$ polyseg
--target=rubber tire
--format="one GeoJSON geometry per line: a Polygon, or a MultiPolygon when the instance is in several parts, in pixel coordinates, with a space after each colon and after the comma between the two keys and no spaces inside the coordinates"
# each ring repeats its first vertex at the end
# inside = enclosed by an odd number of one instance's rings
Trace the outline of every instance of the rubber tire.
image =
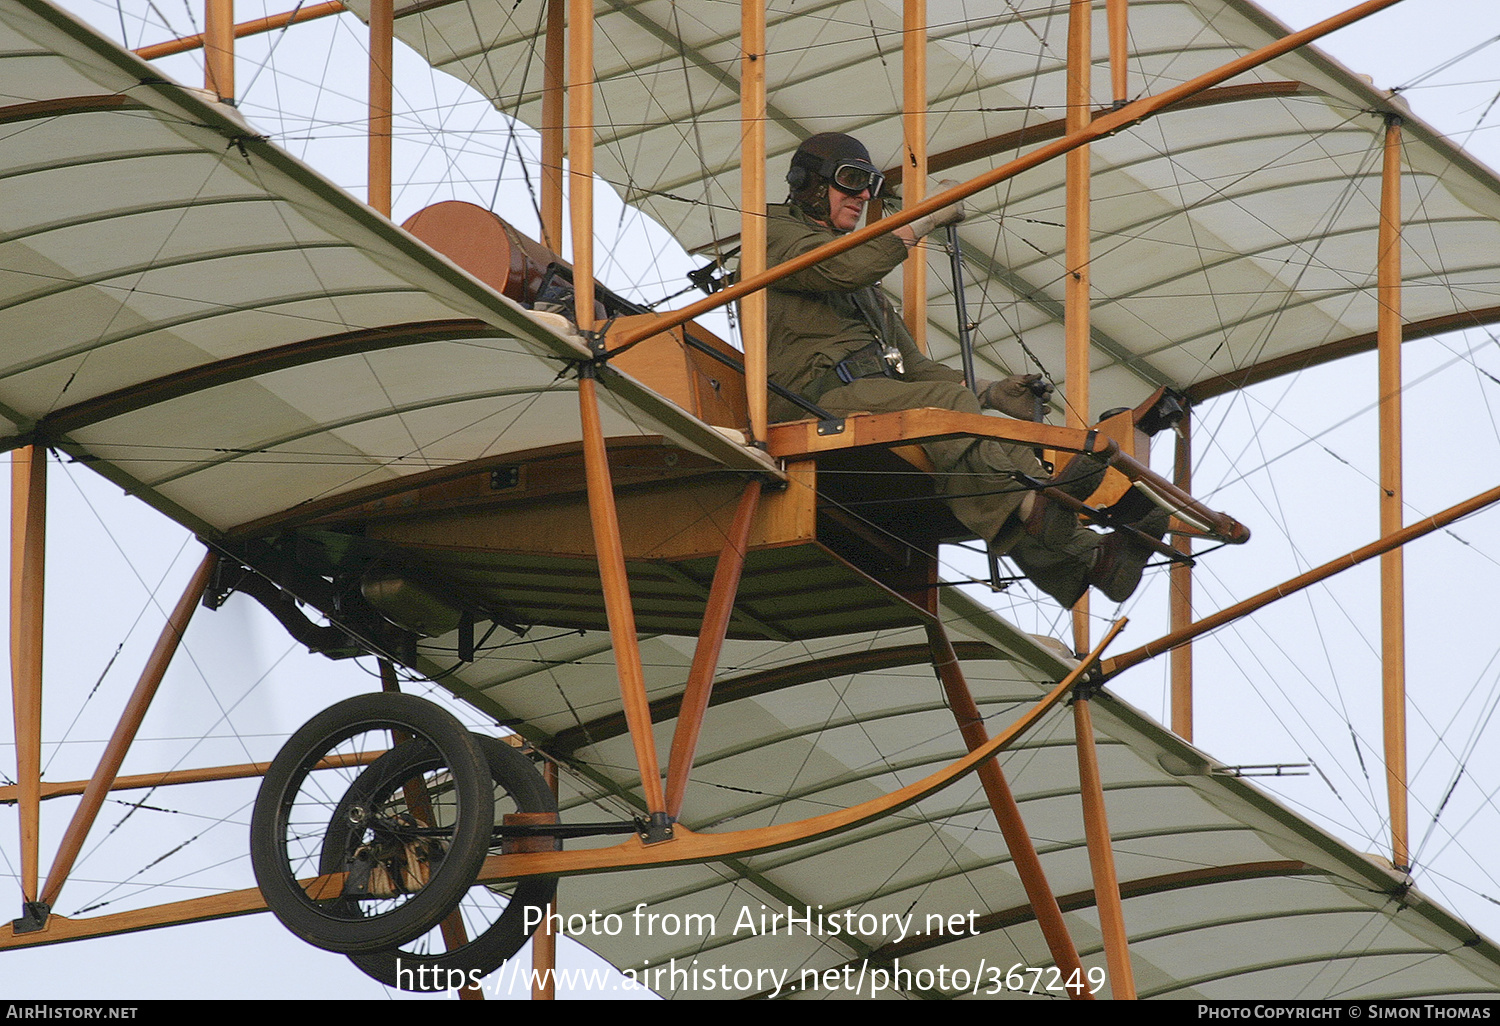
{"type": "Polygon", "coordinates": [[[495,821],[489,770],[472,734],[449,713],[424,699],[397,693],[373,693],[345,700],[318,714],[291,737],[267,770],[251,817],[250,844],[253,870],[268,907],[290,931],[315,946],[344,954],[358,954],[396,948],[426,933],[456,907],[478,874],[489,847],[495,821]],[[425,886],[395,908],[371,916],[350,900],[313,901],[297,882],[298,874],[321,872],[322,852],[298,854],[302,821],[318,821],[316,837],[323,837],[333,809],[328,802],[298,803],[299,793],[315,765],[350,738],[371,730],[398,731],[430,743],[448,771],[459,812],[445,855],[425,886]]]}
{"type": "MultiPolygon", "coordinates": [[[[439,953],[410,952],[397,949],[348,956],[367,975],[388,986],[419,992],[445,991],[454,971],[467,981],[476,981],[498,969],[524,946],[536,927],[526,928],[526,907],[547,908],[557,889],[556,877],[528,877],[517,882],[506,909],[479,934],[457,948],[439,953]],[[425,980],[436,985],[428,987],[417,986],[425,980]]],[[[487,760],[497,792],[497,822],[507,803],[514,803],[514,811],[527,813],[558,812],[555,795],[529,759],[515,748],[496,738],[475,734],[475,739],[487,760]],[[507,799],[502,800],[498,792],[503,790],[507,799]]],[[[421,754],[403,744],[372,764],[366,773],[399,780],[420,763],[421,754]]],[[[325,851],[334,850],[341,821],[335,819],[325,851]]],[[[479,896],[484,903],[494,902],[489,893],[479,896]]],[[[473,890],[489,892],[487,886],[477,884],[473,890]]],[[[500,851],[498,837],[491,850],[500,851]]],[[[562,850],[560,838],[554,848],[562,850]]]]}

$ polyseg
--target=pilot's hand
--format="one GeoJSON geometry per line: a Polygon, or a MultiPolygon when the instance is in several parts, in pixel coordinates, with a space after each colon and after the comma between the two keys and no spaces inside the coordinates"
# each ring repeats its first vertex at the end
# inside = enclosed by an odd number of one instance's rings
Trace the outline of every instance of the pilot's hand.
{"type": "MultiPolygon", "coordinates": [[[[961,199],[951,204],[912,222],[910,226],[916,238],[921,239],[937,229],[963,221],[966,215],[965,207],[961,199]]],[[[946,191],[961,184],[953,180],[945,180],[939,183],[939,191],[946,191]]]]}
{"type": "Polygon", "coordinates": [[[989,383],[980,391],[979,396],[982,406],[995,410],[1017,419],[1031,421],[1036,419],[1037,397],[1044,401],[1049,398],[1054,389],[1050,382],[1043,381],[1039,372],[1026,375],[1012,375],[1002,380],[989,383]]]}

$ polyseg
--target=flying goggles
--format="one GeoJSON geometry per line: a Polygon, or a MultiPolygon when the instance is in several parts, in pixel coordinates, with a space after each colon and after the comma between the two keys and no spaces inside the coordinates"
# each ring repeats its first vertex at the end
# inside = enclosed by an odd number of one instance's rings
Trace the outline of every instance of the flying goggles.
{"type": "Polygon", "coordinates": [[[794,189],[800,189],[807,184],[806,174],[810,173],[829,181],[840,190],[851,195],[857,195],[868,188],[872,197],[879,194],[886,177],[865,159],[854,157],[833,157],[821,158],[815,154],[800,150],[793,156],[792,169],[787,178],[794,189]]]}
{"type": "Polygon", "coordinates": [[[850,195],[857,195],[867,189],[872,197],[879,194],[885,178],[884,174],[872,168],[852,163],[842,163],[835,167],[829,179],[839,190],[850,195]]]}

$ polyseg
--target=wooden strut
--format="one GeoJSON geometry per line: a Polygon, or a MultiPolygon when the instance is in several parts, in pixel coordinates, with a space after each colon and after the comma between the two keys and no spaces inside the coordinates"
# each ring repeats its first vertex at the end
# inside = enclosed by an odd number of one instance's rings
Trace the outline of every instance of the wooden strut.
{"type": "Polygon", "coordinates": [[[29,446],[13,451],[11,481],[11,526],[10,641],[13,711],[16,746],[22,898],[27,904],[38,900],[41,779],[41,743],[47,456],[46,449],[29,446]]]}
{"type": "MultiPolygon", "coordinates": [[[[547,905],[543,919],[532,937],[532,1000],[556,1000],[556,935],[553,930],[552,917],[556,910],[556,897],[547,905]]],[[[555,800],[558,794],[557,763],[547,759],[542,766],[543,777],[555,800]]]]}
{"type": "Polygon", "coordinates": [[[748,549],[749,538],[762,487],[760,480],[751,480],[744,488],[729,532],[719,556],[692,662],[680,705],[668,765],[666,788],[666,812],[674,822],[680,815],[704,716],[711,698],[714,674],[734,609],[734,602],[748,549]]]}
{"type": "MultiPolygon", "coordinates": [[[[1050,951],[1054,964],[1062,974],[1063,979],[1084,978],[1082,964],[1054,893],[1050,886],[1013,794],[997,759],[980,764],[976,771],[1050,951]]],[[[970,753],[982,747],[990,740],[982,716],[973,698],[950,641],[940,622],[932,621],[925,626],[935,668],[959,730],[970,753]]],[[[1093,1001],[1093,995],[1080,988],[1069,992],[1071,999],[1093,1001]]]]}
{"type": "MultiPolygon", "coordinates": [[[[904,146],[902,201],[908,203],[920,202],[926,195],[928,172],[927,115],[927,0],[905,0],[903,7],[903,113],[902,117],[904,146]]],[[[902,277],[904,322],[920,352],[927,354],[927,257],[925,241],[918,239],[911,248],[903,264],[902,277]]],[[[956,239],[956,227],[950,227],[951,236],[956,239]]]]}
{"type": "Polygon", "coordinates": [[[205,89],[217,96],[219,100],[233,102],[235,95],[234,66],[234,31],[233,0],[204,0],[204,23],[205,89]]]}
{"type": "Polygon", "coordinates": [[[594,70],[593,65],[593,0],[567,0],[567,133],[569,151],[568,192],[572,248],[574,304],[574,319],[581,331],[586,333],[594,329],[593,188],[594,143],[593,132],[594,70]]]}
{"type": "Polygon", "coordinates": [[[1107,19],[1112,93],[1114,106],[1121,106],[1128,101],[1128,0],[1107,0],[1107,19]]]}
{"type": "Polygon", "coordinates": [[[1077,755],[1084,824],[1096,905],[1099,917],[1112,996],[1120,1000],[1133,1000],[1137,997],[1129,954],[1118,880],[1113,857],[1112,836],[1109,831],[1088,698],[1080,696],[1073,704],[1077,755]]]}
{"type": "MultiPolygon", "coordinates": [[[[1382,537],[1401,530],[1403,518],[1402,391],[1401,348],[1403,337],[1401,317],[1402,298],[1401,117],[1388,114],[1384,142],[1380,217],[1377,247],[1378,337],[1378,424],[1380,461],[1379,520],[1382,537]]],[[[1399,547],[1381,554],[1381,569],[1383,741],[1391,825],[1392,864],[1400,870],[1409,867],[1408,807],[1403,554],[1399,547]]]]}
{"type": "Polygon", "coordinates": [[[1157,655],[1170,651],[1208,632],[1242,617],[1280,598],[1293,594],[1335,574],[1434,531],[1500,501],[1500,487],[1496,487],[1446,509],[1434,515],[1333,560],[1196,622],[1102,663],[1102,673],[1108,678],[1157,655]]]}
{"type": "MultiPolygon", "coordinates": [[[[600,416],[595,365],[583,364],[579,369],[579,401],[588,503],[606,613],[621,691],[622,705],[640,774],[642,792],[651,822],[649,839],[654,842],[670,836],[662,784],[611,477],[600,416]]],[[[573,251],[575,321],[587,337],[594,325],[593,235],[593,9],[592,0],[568,0],[568,112],[570,205],[573,251]]]]}
{"type": "Polygon", "coordinates": [[[783,278],[853,248],[1082,146],[1122,131],[1177,103],[1403,0],[1368,0],[1360,5],[1283,38],[1184,83],[1092,119],[1087,126],[954,187],[942,191],[879,220],[715,293],[620,335],[611,351],[616,352],[762,289],[783,278]]]}
{"type": "MultiPolygon", "coordinates": [[[[520,853],[491,856],[484,864],[476,883],[491,883],[537,875],[567,875],[620,869],[695,863],[777,849],[847,831],[918,802],[965,776],[1022,737],[1071,692],[1077,682],[1092,670],[1102,652],[1124,625],[1118,622],[1093,651],[1043,697],[984,746],[940,770],[891,794],[808,820],[719,834],[696,834],[679,826],[671,843],[648,846],[637,836],[615,847],[557,852],[520,853]]],[[[257,889],[248,889],[82,920],[52,916],[45,931],[29,934],[0,933],[0,950],[107,935],[264,911],[266,907],[257,889]]],[[[309,894],[336,893],[342,888],[342,873],[302,881],[309,894]]]]}
{"type": "Polygon", "coordinates": [[[619,526],[599,412],[594,366],[583,365],[579,380],[579,399],[582,422],[588,501],[606,611],[621,689],[622,703],[641,776],[642,789],[648,813],[664,819],[666,806],[656,751],[619,526]]]}
{"type": "MultiPolygon", "coordinates": [[[[1082,430],[1091,422],[1090,412],[1091,300],[1091,181],[1090,146],[1086,143],[1065,154],[1065,199],[1064,318],[1066,426],[1082,430]]],[[[1071,135],[1088,127],[1092,113],[1092,0],[1070,0],[1067,46],[1066,103],[1066,130],[1071,135]]],[[[1073,649],[1078,654],[1089,649],[1089,593],[1087,588],[1072,607],[1073,649]]]]}
{"type": "Polygon", "coordinates": [[[54,906],[124,760],[196,609],[213,576],[218,560],[217,554],[211,550],[206,553],[167,621],[111,736],[60,843],[40,899],[49,907],[54,906]]]}
{"type": "Polygon", "coordinates": [[[393,58],[394,0],[371,0],[369,10],[368,141],[367,204],[389,219],[392,208],[393,58]]]}
{"type": "MultiPolygon", "coordinates": [[[[1067,133],[1066,118],[1035,122],[929,155],[929,175],[971,163],[984,161],[1040,143],[1058,139],[1067,133]]],[[[1213,88],[1173,104],[1173,113],[1206,107],[1261,99],[1286,98],[1313,94],[1314,90],[1305,83],[1293,80],[1249,82],[1213,88]]],[[[886,182],[889,187],[901,185],[904,180],[904,169],[900,163],[886,169],[886,182]]],[[[1095,118],[1108,113],[1118,106],[1112,103],[1096,109],[1095,118]]]]}
{"type": "MultiPolygon", "coordinates": [[[[116,791],[148,789],[179,784],[218,781],[264,776],[270,766],[271,762],[257,762],[181,770],[117,776],[109,788],[111,792],[116,791]]],[[[41,792],[42,800],[83,794],[89,783],[85,780],[43,782],[41,792]]],[[[367,764],[385,752],[376,752],[347,756],[332,756],[319,761],[314,769],[327,769],[367,764]]],[[[18,786],[0,786],[0,804],[16,803],[18,799],[18,786]]]]}
{"type": "MultiPolygon", "coordinates": [[[[764,272],[767,258],[766,187],[766,33],[764,0],[743,0],[741,7],[741,237],[740,274],[748,276],[764,272]]],[[[745,389],[751,444],[764,443],[768,423],[767,344],[768,313],[766,292],[760,291],[746,296],[740,307],[741,338],[745,354],[745,389]]]]}
{"type": "Polygon", "coordinates": [[[563,253],[563,170],[565,87],[565,0],[547,0],[544,52],[541,125],[540,216],[544,244],[555,253],[563,253]]]}
{"type": "MultiPolygon", "coordinates": [[[[1171,728],[1177,735],[1191,743],[1193,736],[1193,667],[1191,642],[1173,650],[1170,663],[1171,697],[1171,728]]],[[[1189,626],[1192,618],[1192,564],[1175,561],[1170,571],[1169,630],[1177,631],[1189,626]]],[[[1174,484],[1185,492],[1191,492],[1191,410],[1187,410],[1177,425],[1174,459],[1174,484]]],[[[1192,554],[1192,537],[1184,532],[1173,536],[1173,547],[1188,560],[1192,554]]]]}

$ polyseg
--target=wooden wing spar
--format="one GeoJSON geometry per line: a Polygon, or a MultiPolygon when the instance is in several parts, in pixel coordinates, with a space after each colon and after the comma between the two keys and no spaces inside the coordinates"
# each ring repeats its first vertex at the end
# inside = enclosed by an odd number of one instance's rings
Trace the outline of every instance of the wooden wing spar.
{"type": "MultiPolygon", "coordinates": [[[[516,912],[551,899],[550,879],[562,875],[559,906],[626,919],[646,908],[662,929],[573,932],[651,988],[694,997],[699,985],[660,976],[662,965],[708,961],[773,984],[742,993],[822,994],[845,970],[882,973],[905,996],[1011,995],[975,967],[1057,965],[1090,985],[1054,991],[1066,997],[1491,994],[1500,986],[1500,953],[1488,939],[1411,887],[1406,867],[1377,864],[1244,784],[1217,762],[1099,687],[1098,659],[1025,631],[951,587],[944,545],[964,537],[936,495],[916,442],[948,436],[994,437],[1056,451],[1105,453],[1114,463],[1096,521],[1129,490],[1173,511],[1182,552],[1189,537],[1244,543],[1248,528],[1191,497],[1186,476],[1153,473],[1149,437],[1165,398],[1197,399],[1374,345],[1382,308],[1375,277],[1391,175],[1369,159],[1403,129],[1406,186],[1424,198],[1407,214],[1407,261],[1382,265],[1378,289],[1400,289],[1408,337],[1494,319],[1500,183],[1460,151],[1316,51],[1295,50],[1155,110],[1151,99],[1247,54],[1264,56],[1281,28],[1249,3],[1131,4],[1132,34],[1154,41],[1121,71],[1098,53],[1091,100],[1067,53],[1089,51],[1053,5],[1023,3],[961,21],[925,16],[928,83],[906,111],[828,110],[828,97],[867,98],[887,66],[883,38],[911,39],[923,4],[770,5],[764,56],[764,166],[742,168],[741,41],[759,38],[731,5],[573,4],[574,63],[593,68],[593,87],[574,86],[574,176],[591,161],[628,203],[654,216],[690,252],[717,261],[741,245],[741,283],[693,308],[739,299],[755,282],[754,227],[745,188],[776,180],[798,141],[821,129],[856,133],[891,170],[884,212],[911,219],[927,175],[970,180],[962,233],[982,377],[1039,368],[1060,386],[1056,425],[930,410],[762,425],[754,300],[743,297],[742,348],[596,286],[587,253],[569,263],[472,205],[423,209],[404,230],[287,154],[234,108],[165,78],[43,0],[0,9],[0,180],[7,192],[1,232],[4,444],[15,452],[12,598],[21,918],[0,932],[0,949],[261,911],[267,903],[293,931],[389,984],[399,957],[488,971],[520,947],[516,912]],[[410,696],[375,694],[337,704],[302,728],[266,763],[189,770],[150,780],[172,786],[217,776],[264,784],[250,820],[256,889],[84,917],[58,902],[104,795],[150,776],[119,774],[193,606],[253,598],[310,650],[335,658],[373,655],[386,692],[399,675],[426,677],[515,743],[471,740],[470,725],[410,696]],[[46,450],[99,472],[198,535],[210,549],[96,770],[61,785],[41,778],[41,532],[46,450]],[[1086,111],[1143,123],[1022,173],[1011,162],[1088,130],[1086,111]],[[568,320],[530,308],[562,281],[595,313],[568,320]],[[49,871],[45,815],[82,792],[49,871]],[[1078,168],[1092,181],[1081,259],[1078,168]],[[696,937],[665,929],[669,915],[714,924],[696,937]],[[905,146],[918,108],[942,129],[905,146]],[[761,912],[802,916],[805,928],[767,930],[761,912]],[[614,112],[594,123],[581,93],[614,112]],[[970,986],[936,980],[962,964],[970,986]],[[575,56],[584,36],[597,46],[592,63],[575,56]]],[[[556,141],[558,67],[548,46],[548,77],[526,71],[542,9],[464,1],[396,5],[393,31],[435,66],[486,88],[487,100],[556,141]]],[[[919,255],[902,287],[914,331],[936,358],[957,361],[951,282],[923,272],[919,255]]],[[[548,191],[543,235],[557,236],[560,192],[548,191]]],[[[379,5],[347,9],[386,31],[379,5]]]]}

